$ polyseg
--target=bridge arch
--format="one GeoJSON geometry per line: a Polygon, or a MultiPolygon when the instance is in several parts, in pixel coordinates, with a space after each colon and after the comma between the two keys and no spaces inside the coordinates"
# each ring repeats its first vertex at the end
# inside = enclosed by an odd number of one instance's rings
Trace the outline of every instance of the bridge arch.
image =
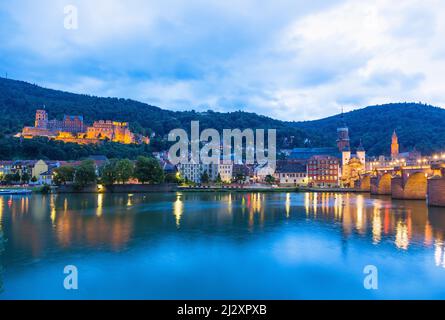
{"type": "Polygon", "coordinates": [[[389,173],[384,173],[380,178],[378,182],[378,194],[383,195],[390,195],[391,193],[391,174],[389,173]]]}
{"type": "Polygon", "coordinates": [[[404,188],[404,192],[405,198],[410,199],[426,199],[427,189],[427,185],[428,181],[427,176],[424,172],[418,172],[416,173],[410,174],[405,183],[404,188]]]}
{"type": "Polygon", "coordinates": [[[371,187],[371,177],[368,175],[367,175],[363,177],[362,178],[360,182],[360,189],[366,191],[370,191],[371,187]]]}

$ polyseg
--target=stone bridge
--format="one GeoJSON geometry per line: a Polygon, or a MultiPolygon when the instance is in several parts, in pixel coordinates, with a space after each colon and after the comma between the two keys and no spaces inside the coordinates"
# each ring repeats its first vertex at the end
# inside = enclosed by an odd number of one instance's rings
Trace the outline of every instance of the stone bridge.
{"type": "Polygon", "coordinates": [[[398,167],[392,168],[383,168],[376,170],[372,173],[364,174],[359,181],[358,188],[362,191],[368,191],[372,194],[379,195],[390,195],[395,199],[428,200],[429,205],[436,206],[445,206],[445,164],[440,164],[436,165],[398,167]]]}

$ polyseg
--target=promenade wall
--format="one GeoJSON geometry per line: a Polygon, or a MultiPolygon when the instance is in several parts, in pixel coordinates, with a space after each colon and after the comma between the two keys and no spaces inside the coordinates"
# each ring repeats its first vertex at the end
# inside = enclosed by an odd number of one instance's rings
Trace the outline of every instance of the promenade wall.
{"type": "Polygon", "coordinates": [[[93,184],[85,187],[81,189],[77,188],[73,185],[66,185],[58,187],[57,190],[58,193],[142,193],[165,192],[173,192],[177,190],[177,184],[161,184],[157,185],[143,184],[125,184],[109,186],[104,186],[99,188],[97,184],[93,184]]]}

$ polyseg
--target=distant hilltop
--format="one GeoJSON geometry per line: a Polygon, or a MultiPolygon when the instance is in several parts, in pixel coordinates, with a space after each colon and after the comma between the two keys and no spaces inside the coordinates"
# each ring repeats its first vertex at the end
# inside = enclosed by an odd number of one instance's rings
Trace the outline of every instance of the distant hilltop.
{"type": "MultiPolygon", "coordinates": [[[[46,111],[53,117],[60,119],[69,114],[82,115],[85,122],[93,123],[98,119],[117,119],[127,123],[132,133],[155,138],[151,141],[165,138],[169,131],[176,128],[189,128],[191,119],[200,121],[202,129],[213,128],[220,130],[228,128],[276,128],[278,149],[289,149],[301,147],[335,147],[338,127],[341,120],[340,115],[313,121],[296,122],[282,121],[252,113],[240,111],[230,113],[185,111],[170,111],[129,99],[105,98],[76,94],[48,89],[24,82],[0,78],[0,136],[11,136],[35,122],[36,106],[46,106],[46,111]]],[[[415,149],[427,155],[445,149],[445,109],[418,103],[395,103],[383,105],[372,106],[345,113],[343,119],[348,127],[351,135],[351,146],[359,145],[361,140],[369,155],[389,154],[391,140],[388,139],[395,129],[401,142],[400,152],[415,149]]]]}
{"type": "Polygon", "coordinates": [[[132,133],[127,122],[118,122],[109,120],[105,121],[104,120],[96,121],[90,127],[84,124],[83,116],[64,115],[63,120],[59,120],[55,119],[49,120],[47,110],[41,109],[36,111],[35,118],[35,125],[32,127],[24,127],[21,133],[17,134],[16,137],[23,137],[29,139],[37,137],[46,137],[54,140],[72,143],[83,144],[95,144],[107,140],[113,142],[125,144],[149,144],[149,138],[141,135],[132,133]]]}

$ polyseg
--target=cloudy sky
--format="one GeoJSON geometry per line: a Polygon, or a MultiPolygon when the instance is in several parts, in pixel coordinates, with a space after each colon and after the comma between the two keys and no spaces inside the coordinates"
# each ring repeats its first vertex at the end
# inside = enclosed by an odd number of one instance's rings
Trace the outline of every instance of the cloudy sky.
{"type": "Polygon", "coordinates": [[[156,0],[20,0],[10,1],[0,0],[0,73],[11,78],[32,82],[43,86],[79,93],[130,98],[173,110],[215,110],[222,111],[247,110],[286,120],[314,119],[338,113],[342,107],[349,110],[373,104],[404,101],[420,101],[439,106],[445,105],[445,0],[277,0],[271,1],[255,0],[156,0]],[[73,25],[72,11],[65,11],[67,4],[77,7],[78,29],[65,28],[73,25]]]}

